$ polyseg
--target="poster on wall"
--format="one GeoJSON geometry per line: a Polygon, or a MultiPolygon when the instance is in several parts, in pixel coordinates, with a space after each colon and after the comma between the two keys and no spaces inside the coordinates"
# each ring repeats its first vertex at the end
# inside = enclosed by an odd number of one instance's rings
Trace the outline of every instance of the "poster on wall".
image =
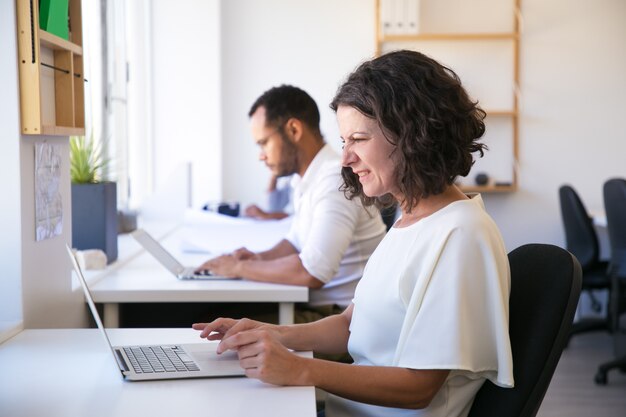
{"type": "Polygon", "coordinates": [[[63,219],[62,198],[59,190],[60,184],[61,154],[61,146],[44,143],[35,144],[35,217],[36,240],[39,241],[51,238],[62,234],[63,219]]]}

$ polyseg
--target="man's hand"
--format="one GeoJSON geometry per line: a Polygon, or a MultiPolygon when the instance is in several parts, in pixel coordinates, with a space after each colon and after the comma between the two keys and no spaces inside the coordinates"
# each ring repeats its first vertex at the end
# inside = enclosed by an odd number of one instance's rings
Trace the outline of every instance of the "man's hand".
{"type": "Polygon", "coordinates": [[[238,270],[238,266],[241,261],[237,260],[234,255],[223,255],[208,261],[196,268],[196,272],[208,270],[213,274],[230,278],[235,278],[240,276],[238,270]]]}
{"type": "Polygon", "coordinates": [[[241,261],[250,260],[261,260],[260,256],[244,247],[235,250],[232,254],[223,255],[209,260],[196,268],[196,272],[208,270],[214,274],[226,277],[239,277],[240,275],[238,268],[241,261]]]}
{"type": "Polygon", "coordinates": [[[245,216],[254,218],[259,219],[266,219],[267,217],[267,213],[256,205],[251,205],[247,207],[246,207],[244,211],[245,216]]]}
{"type": "Polygon", "coordinates": [[[236,260],[262,260],[262,258],[256,253],[251,251],[244,247],[243,247],[236,250],[232,253],[236,260]]]}

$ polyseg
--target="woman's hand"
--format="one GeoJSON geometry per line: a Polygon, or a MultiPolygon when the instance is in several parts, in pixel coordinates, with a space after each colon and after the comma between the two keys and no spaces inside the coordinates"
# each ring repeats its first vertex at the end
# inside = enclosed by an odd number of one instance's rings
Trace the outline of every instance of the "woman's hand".
{"type": "Polygon", "coordinates": [[[308,373],[306,367],[307,359],[298,356],[283,346],[278,339],[278,333],[270,327],[260,326],[250,330],[240,331],[230,336],[224,336],[218,347],[218,352],[232,350],[237,352],[240,364],[245,371],[246,376],[277,385],[311,385],[307,380],[308,373]]]}
{"type": "MultiPolygon", "coordinates": [[[[230,337],[240,332],[256,329],[264,328],[269,329],[273,328],[272,332],[278,337],[279,333],[276,325],[269,324],[245,318],[237,320],[238,319],[224,318],[219,318],[209,323],[194,323],[192,326],[193,329],[201,331],[200,337],[209,340],[222,340],[230,337]]],[[[218,353],[222,353],[226,350],[218,346],[218,353]]]]}
{"type": "Polygon", "coordinates": [[[247,319],[238,320],[227,318],[220,318],[210,323],[196,323],[191,326],[196,330],[201,330],[200,337],[210,340],[222,340],[216,349],[218,354],[230,350],[236,351],[241,365],[245,370],[247,376],[278,385],[306,385],[306,360],[294,354],[282,345],[280,339],[281,335],[278,326],[247,319]]]}

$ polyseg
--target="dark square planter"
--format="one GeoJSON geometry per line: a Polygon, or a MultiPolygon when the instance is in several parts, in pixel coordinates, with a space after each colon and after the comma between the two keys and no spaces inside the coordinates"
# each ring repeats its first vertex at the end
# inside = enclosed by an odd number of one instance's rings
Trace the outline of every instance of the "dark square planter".
{"type": "Polygon", "coordinates": [[[80,250],[93,249],[101,249],[106,253],[108,263],[115,261],[118,255],[117,234],[118,230],[117,215],[116,182],[103,182],[95,184],[71,184],[72,196],[72,246],[80,250]]]}

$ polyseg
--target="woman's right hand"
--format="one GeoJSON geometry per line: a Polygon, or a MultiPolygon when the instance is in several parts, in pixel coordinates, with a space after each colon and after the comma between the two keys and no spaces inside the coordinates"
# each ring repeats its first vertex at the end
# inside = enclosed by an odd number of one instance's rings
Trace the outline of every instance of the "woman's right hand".
{"type": "Polygon", "coordinates": [[[278,385],[310,385],[310,382],[302,377],[307,374],[306,369],[306,359],[299,357],[285,347],[281,342],[280,337],[279,326],[264,323],[248,319],[237,320],[228,318],[220,318],[210,323],[196,323],[191,326],[196,330],[201,330],[200,336],[209,340],[222,340],[215,351],[220,354],[228,350],[237,352],[240,364],[245,371],[246,376],[259,379],[266,382],[278,385]]]}

